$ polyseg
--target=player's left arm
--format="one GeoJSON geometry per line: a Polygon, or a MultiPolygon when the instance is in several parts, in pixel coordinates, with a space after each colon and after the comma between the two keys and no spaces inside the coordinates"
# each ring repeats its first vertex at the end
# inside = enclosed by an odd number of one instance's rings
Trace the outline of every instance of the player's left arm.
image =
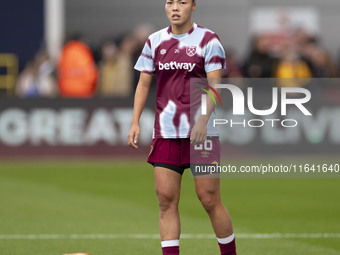
{"type": "MultiPolygon", "coordinates": [[[[195,145],[204,143],[207,137],[207,125],[212,112],[213,112],[215,105],[214,101],[209,97],[207,97],[207,110],[206,115],[201,115],[198,120],[195,124],[191,132],[191,136],[190,137],[191,143],[195,145]]],[[[220,70],[215,70],[208,73],[207,72],[207,77],[209,85],[213,87],[221,82],[221,78],[222,70],[218,69],[220,70]]],[[[213,94],[215,98],[215,94],[211,91],[212,96],[213,94]]],[[[219,88],[215,90],[219,93],[219,88]]]]}

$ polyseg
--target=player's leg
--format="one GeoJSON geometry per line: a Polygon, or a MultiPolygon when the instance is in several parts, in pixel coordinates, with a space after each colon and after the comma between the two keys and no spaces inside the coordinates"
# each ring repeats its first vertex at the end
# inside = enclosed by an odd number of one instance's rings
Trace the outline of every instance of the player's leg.
{"type": "Polygon", "coordinates": [[[222,203],[220,195],[220,178],[213,178],[195,177],[195,183],[196,193],[204,208],[208,214],[210,218],[212,225],[217,237],[225,237],[231,235],[233,231],[231,219],[227,210],[222,203]]]}
{"type": "Polygon", "coordinates": [[[220,178],[213,178],[195,177],[195,186],[197,195],[207,213],[208,213],[211,223],[216,235],[221,251],[221,255],[232,255],[236,254],[235,242],[234,237],[232,223],[231,218],[227,210],[223,204],[221,200],[220,191],[220,178]]]}
{"type": "Polygon", "coordinates": [[[155,182],[155,186],[156,192],[158,199],[160,212],[159,215],[159,224],[160,232],[162,243],[162,250],[164,255],[174,255],[179,254],[180,221],[178,206],[180,194],[181,183],[181,179],[182,175],[177,172],[164,167],[155,166],[154,170],[155,182]]]}
{"type": "Polygon", "coordinates": [[[162,241],[169,240],[179,239],[180,231],[180,222],[178,210],[178,206],[180,194],[181,180],[182,175],[176,172],[166,168],[162,167],[155,167],[154,170],[155,181],[155,185],[156,193],[158,198],[160,213],[160,220],[159,218],[161,239],[162,241]]]}
{"type": "Polygon", "coordinates": [[[155,186],[156,192],[158,199],[160,211],[159,216],[159,223],[163,255],[179,255],[180,222],[178,207],[180,194],[182,174],[183,174],[185,168],[180,165],[180,146],[181,142],[180,139],[153,139],[152,148],[147,161],[154,166],[155,186]]]}

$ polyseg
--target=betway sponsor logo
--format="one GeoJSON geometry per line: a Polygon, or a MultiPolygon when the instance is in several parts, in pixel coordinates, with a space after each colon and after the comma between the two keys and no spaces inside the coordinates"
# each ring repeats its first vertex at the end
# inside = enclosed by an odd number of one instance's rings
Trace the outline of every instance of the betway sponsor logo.
{"type": "Polygon", "coordinates": [[[159,70],[177,70],[175,69],[188,70],[190,73],[195,68],[196,64],[194,63],[179,63],[175,61],[171,61],[170,63],[164,63],[164,64],[160,62],[158,63],[159,65],[159,70]]]}

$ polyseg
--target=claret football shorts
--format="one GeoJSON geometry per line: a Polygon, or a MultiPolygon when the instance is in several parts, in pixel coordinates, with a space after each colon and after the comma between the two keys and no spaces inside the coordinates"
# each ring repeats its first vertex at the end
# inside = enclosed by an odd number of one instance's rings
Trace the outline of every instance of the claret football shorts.
{"type": "Polygon", "coordinates": [[[221,146],[218,137],[208,137],[204,144],[195,146],[190,144],[190,138],[180,139],[168,139],[156,138],[152,140],[151,150],[149,154],[147,162],[151,164],[156,167],[163,167],[178,172],[179,174],[183,174],[184,170],[190,167],[190,163],[206,165],[214,164],[215,165],[220,163],[220,156],[221,146]]]}

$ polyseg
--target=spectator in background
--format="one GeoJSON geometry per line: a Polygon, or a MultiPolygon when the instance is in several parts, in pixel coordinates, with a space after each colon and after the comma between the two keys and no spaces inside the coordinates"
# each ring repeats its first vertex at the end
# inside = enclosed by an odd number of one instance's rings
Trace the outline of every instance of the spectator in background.
{"type": "Polygon", "coordinates": [[[296,48],[301,55],[302,59],[307,63],[312,73],[313,77],[318,78],[330,78],[338,76],[338,72],[337,67],[329,53],[319,45],[317,38],[311,35],[305,30],[303,28],[299,28],[294,35],[295,45],[296,43],[296,48]]]}
{"type": "Polygon", "coordinates": [[[314,51],[314,48],[317,44],[317,39],[313,36],[309,34],[306,30],[302,28],[298,28],[293,35],[292,39],[293,39],[294,46],[296,51],[299,55],[301,59],[305,61],[305,62],[308,66],[314,77],[314,66],[311,59],[312,51],[314,51]]]}
{"type": "MultiPolygon", "coordinates": [[[[132,36],[136,44],[135,47],[133,54],[133,63],[136,63],[139,58],[145,44],[148,38],[155,30],[152,24],[147,23],[143,23],[136,26],[133,31],[132,36]]],[[[134,85],[137,86],[139,80],[140,72],[134,70],[134,85]]],[[[156,79],[153,79],[153,85],[155,85],[156,79]]]]}
{"type": "Polygon", "coordinates": [[[273,57],[270,55],[269,50],[268,40],[267,40],[266,36],[260,34],[254,37],[253,43],[251,52],[245,63],[246,63],[244,68],[245,76],[251,78],[265,78],[272,77],[273,71],[273,66],[275,62],[273,57]]]}
{"type": "Polygon", "coordinates": [[[30,61],[26,63],[25,67],[19,76],[17,81],[16,88],[16,92],[19,97],[28,98],[39,97],[38,80],[37,75],[38,77],[38,71],[34,61],[30,61]]]}
{"type": "MultiPolygon", "coordinates": [[[[275,78],[311,78],[312,74],[306,62],[300,58],[295,49],[293,44],[288,44],[283,49],[275,71],[275,78]]],[[[308,80],[295,80],[294,82],[291,80],[285,81],[287,80],[280,80],[280,86],[302,87],[308,83],[308,80]]]]}
{"type": "Polygon", "coordinates": [[[311,59],[314,69],[314,77],[321,78],[330,78],[337,77],[337,68],[331,57],[327,52],[327,51],[320,47],[315,47],[311,53],[311,59]]]}
{"type": "Polygon", "coordinates": [[[112,94],[113,86],[114,88],[113,82],[115,74],[116,76],[118,48],[116,44],[115,44],[113,40],[107,39],[109,40],[106,40],[102,43],[100,51],[101,55],[99,65],[99,78],[97,90],[99,96],[108,96],[112,94]]]}
{"type": "Polygon", "coordinates": [[[114,96],[127,97],[132,95],[133,89],[132,91],[134,79],[134,68],[133,55],[136,43],[132,37],[129,35],[123,38],[120,44],[118,56],[117,61],[117,74],[114,81],[114,96]]]}
{"type": "Polygon", "coordinates": [[[235,52],[231,49],[227,50],[226,51],[226,64],[227,68],[226,69],[222,71],[222,77],[225,78],[242,78],[243,76],[241,67],[238,62],[235,52]]]}
{"type": "Polygon", "coordinates": [[[54,73],[54,67],[46,51],[45,50],[41,50],[36,53],[33,61],[28,62],[22,72],[19,76],[17,82],[16,88],[16,92],[19,97],[31,98],[38,97],[55,97],[57,94],[57,87],[53,73],[54,73]]]}
{"type": "Polygon", "coordinates": [[[58,65],[58,80],[59,88],[61,96],[66,97],[92,97],[95,91],[98,74],[93,55],[90,49],[84,42],[81,38],[77,36],[72,40],[67,43],[62,50],[60,58],[58,65]]]}
{"type": "Polygon", "coordinates": [[[135,46],[135,42],[131,36],[129,35],[123,37],[119,45],[119,50],[113,41],[107,41],[103,44],[102,49],[102,60],[100,63],[100,78],[99,85],[98,89],[99,95],[107,97],[128,97],[132,94],[132,90],[134,78],[133,64],[132,60],[135,46]]]}

